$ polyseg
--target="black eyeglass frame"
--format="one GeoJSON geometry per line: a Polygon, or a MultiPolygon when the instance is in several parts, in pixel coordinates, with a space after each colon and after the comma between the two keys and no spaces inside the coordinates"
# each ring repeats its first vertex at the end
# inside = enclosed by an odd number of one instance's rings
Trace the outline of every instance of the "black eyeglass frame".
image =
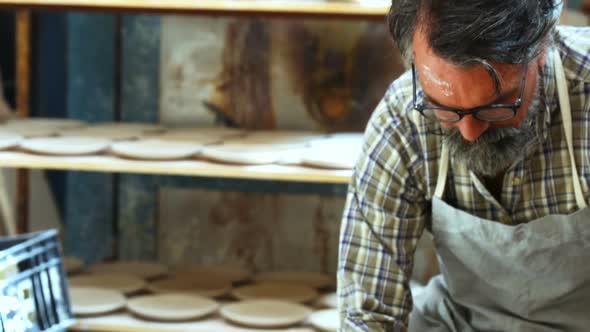
{"type": "Polygon", "coordinates": [[[464,110],[438,105],[417,104],[416,99],[417,94],[416,73],[415,64],[412,63],[413,100],[413,108],[426,118],[430,118],[424,114],[424,110],[442,110],[452,112],[457,114],[458,118],[453,120],[447,120],[436,117],[437,121],[448,123],[455,123],[461,120],[464,116],[473,114],[476,119],[487,122],[494,122],[505,121],[514,118],[518,109],[522,104],[522,98],[526,82],[526,78],[528,70],[528,62],[525,66],[525,70],[522,77],[519,95],[516,101],[511,104],[490,104],[466,110],[464,110]],[[498,108],[512,109],[512,116],[504,118],[491,120],[487,119],[481,119],[478,117],[478,113],[483,110],[494,109],[500,109],[498,108]]]}

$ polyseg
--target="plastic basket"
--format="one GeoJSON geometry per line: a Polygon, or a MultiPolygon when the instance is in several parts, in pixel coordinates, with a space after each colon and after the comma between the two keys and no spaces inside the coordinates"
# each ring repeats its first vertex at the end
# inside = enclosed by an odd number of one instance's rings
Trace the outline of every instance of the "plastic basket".
{"type": "Polygon", "coordinates": [[[61,257],[58,235],[55,230],[27,234],[16,237],[0,238],[0,332],[51,332],[64,331],[74,323],[71,312],[65,273],[61,257]]]}

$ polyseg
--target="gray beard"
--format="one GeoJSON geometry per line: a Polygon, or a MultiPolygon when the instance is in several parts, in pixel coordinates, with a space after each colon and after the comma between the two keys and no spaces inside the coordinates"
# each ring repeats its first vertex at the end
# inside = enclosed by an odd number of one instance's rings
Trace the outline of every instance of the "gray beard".
{"type": "Polygon", "coordinates": [[[472,142],[465,140],[458,129],[454,127],[447,129],[443,129],[444,137],[444,141],[448,146],[450,155],[457,163],[464,164],[469,169],[480,176],[491,177],[498,175],[509,167],[515,162],[525,157],[529,149],[534,146],[539,142],[536,131],[535,119],[541,103],[539,97],[535,97],[528,110],[527,115],[520,128],[509,127],[503,128],[489,128],[482,135],[472,142]]]}

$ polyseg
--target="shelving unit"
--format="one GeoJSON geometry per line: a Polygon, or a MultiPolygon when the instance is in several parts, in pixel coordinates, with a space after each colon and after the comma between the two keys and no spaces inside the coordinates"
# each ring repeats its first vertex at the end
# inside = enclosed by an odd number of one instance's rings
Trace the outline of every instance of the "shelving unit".
{"type": "Polygon", "coordinates": [[[351,175],[351,170],[333,170],[282,165],[258,165],[248,166],[213,163],[202,161],[151,161],[129,160],[108,156],[84,156],[70,157],[34,155],[20,152],[2,151],[0,155],[0,167],[88,171],[150,174],[196,176],[203,177],[219,177],[237,179],[288,181],[307,182],[333,184],[347,184],[351,175]]]}
{"type": "MultiPolygon", "coordinates": [[[[157,13],[204,15],[245,16],[249,15],[291,17],[320,17],[360,19],[384,21],[388,8],[387,3],[375,1],[348,1],[294,0],[290,1],[258,0],[139,0],[135,1],[125,0],[0,0],[0,9],[19,9],[21,32],[17,37],[19,45],[26,45],[30,38],[30,10],[70,11],[75,10],[112,12],[157,13]]],[[[240,166],[236,165],[217,164],[201,161],[144,161],[128,160],[107,156],[65,157],[42,156],[10,151],[0,152],[0,167],[7,167],[27,169],[46,169],[151,174],[262,180],[330,184],[347,184],[352,174],[351,170],[330,170],[281,165],[240,166]]],[[[136,331],[132,325],[138,323],[126,316],[113,315],[102,318],[94,318],[80,321],[72,330],[136,331]]],[[[19,95],[28,96],[30,81],[29,77],[30,53],[27,48],[22,47],[17,50],[17,57],[23,66],[19,73],[17,87],[19,95]]],[[[222,328],[225,324],[217,319],[204,324],[202,330],[239,331],[237,327],[222,328]]],[[[19,114],[28,115],[28,99],[23,97],[22,101],[17,106],[19,114]]],[[[22,180],[18,202],[28,195],[22,192],[28,185],[27,180],[22,180]]],[[[308,326],[300,326],[288,330],[313,331],[308,326]]],[[[27,226],[26,219],[19,221],[19,230],[23,231],[27,226]]],[[[162,326],[162,330],[154,327],[154,331],[169,330],[162,326]]],[[[141,331],[146,331],[147,327],[141,324],[141,331]]]]}
{"type": "Polygon", "coordinates": [[[23,9],[74,10],[91,10],[129,12],[145,12],[195,14],[240,15],[304,16],[327,16],[376,19],[383,20],[388,8],[387,2],[379,0],[334,0],[330,1],[316,0],[302,0],[298,1],[278,0],[178,0],[86,0],[0,0],[0,8],[23,9]]]}

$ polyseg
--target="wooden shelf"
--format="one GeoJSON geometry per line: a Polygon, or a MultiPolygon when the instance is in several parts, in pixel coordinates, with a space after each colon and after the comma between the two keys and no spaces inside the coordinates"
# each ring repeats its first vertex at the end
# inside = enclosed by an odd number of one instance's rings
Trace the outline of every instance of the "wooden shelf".
{"type": "Polygon", "coordinates": [[[305,326],[299,326],[281,329],[257,329],[241,327],[228,324],[216,315],[211,318],[194,322],[168,323],[161,323],[141,320],[136,318],[129,314],[123,312],[101,317],[86,318],[78,319],[78,323],[69,329],[71,331],[90,331],[113,332],[184,332],[188,331],[195,332],[261,332],[312,332],[317,331],[311,327],[305,326]]]}
{"type": "Polygon", "coordinates": [[[331,170],[294,166],[272,165],[260,165],[250,166],[221,164],[195,160],[169,161],[150,161],[130,160],[107,156],[80,156],[70,157],[35,155],[19,152],[3,151],[0,154],[0,167],[43,169],[87,171],[128,173],[191,176],[262,180],[285,181],[336,184],[347,184],[352,174],[351,170],[331,170]]]}
{"type": "Polygon", "coordinates": [[[227,0],[0,0],[0,8],[68,10],[90,10],[136,12],[144,12],[221,15],[261,15],[284,16],[323,16],[361,18],[384,20],[389,7],[388,1],[370,0],[227,0]]]}

